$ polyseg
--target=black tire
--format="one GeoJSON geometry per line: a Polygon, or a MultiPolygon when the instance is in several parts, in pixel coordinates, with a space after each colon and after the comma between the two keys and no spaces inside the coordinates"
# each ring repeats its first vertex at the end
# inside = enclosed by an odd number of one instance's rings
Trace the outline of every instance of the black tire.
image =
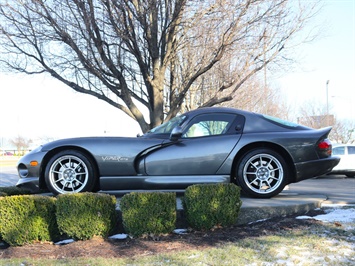
{"type": "Polygon", "coordinates": [[[270,198],[280,193],[287,184],[289,172],[286,162],[278,153],[266,148],[252,150],[245,154],[238,163],[236,171],[237,171],[236,176],[237,183],[247,195],[257,198],[270,198]]]}
{"type": "Polygon", "coordinates": [[[49,161],[46,167],[45,172],[45,181],[48,188],[52,193],[56,195],[60,194],[84,192],[90,192],[94,189],[96,182],[97,177],[95,170],[91,161],[86,155],[81,152],[73,150],[64,150],[54,155],[49,161]]]}
{"type": "Polygon", "coordinates": [[[355,174],[346,174],[346,176],[350,178],[355,177],[355,174]]]}

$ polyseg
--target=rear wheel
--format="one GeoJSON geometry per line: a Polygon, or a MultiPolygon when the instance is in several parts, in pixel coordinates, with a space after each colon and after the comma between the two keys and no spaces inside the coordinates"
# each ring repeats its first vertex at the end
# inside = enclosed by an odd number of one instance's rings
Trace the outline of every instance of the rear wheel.
{"type": "Polygon", "coordinates": [[[95,184],[96,177],[94,169],[90,159],[85,155],[81,152],[73,150],[66,150],[58,153],[51,158],[48,163],[45,170],[45,181],[47,186],[50,191],[56,195],[60,194],[93,191],[95,184]]]}
{"type": "Polygon", "coordinates": [[[251,196],[259,198],[270,198],[280,193],[284,188],[287,183],[288,171],[287,165],[283,158],[277,153],[269,149],[255,149],[244,155],[237,165],[237,182],[244,192],[251,196]]]}

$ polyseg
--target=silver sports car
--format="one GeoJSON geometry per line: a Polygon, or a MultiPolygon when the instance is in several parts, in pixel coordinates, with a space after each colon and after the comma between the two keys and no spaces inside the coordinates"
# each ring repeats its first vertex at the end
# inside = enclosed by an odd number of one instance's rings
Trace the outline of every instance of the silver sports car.
{"type": "Polygon", "coordinates": [[[339,158],[331,156],[333,147],[327,137],[331,129],[330,127],[316,130],[268,116],[229,108],[201,108],[178,116],[163,124],[136,138],[118,137],[89,137],[58,140],[41,146],[21,158],[18,164],[19,181],[16,186],[31,188],[35,190],[48,188],[54,194],[72,193],[88,191],[137,190],[180,190],[197,183],[236,183],[249,197],[268,198],[279,194],[287,184],[296,182],[329,172],[339,163],[339,158]]]}

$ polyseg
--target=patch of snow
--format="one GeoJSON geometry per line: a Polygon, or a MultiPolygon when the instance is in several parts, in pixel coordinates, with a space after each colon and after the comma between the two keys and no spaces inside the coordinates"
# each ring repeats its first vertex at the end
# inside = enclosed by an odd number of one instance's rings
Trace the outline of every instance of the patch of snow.
{"type": "Polygon", "coordinates": [[[355,209],[346,209],[340,208],[342,209],[333,209],[325,210],[326,212],[326,214],[318,215],[314,217],[312,218],[318,220],[325,222],[340,222],[347,223],[355,221],[355,209]]]}
{"type": "Polygon", "coordinates": [[[313,219],[313,217],[309,216],[299,216],[297,217],[295,218],[297,219],[301,219],[299,220],[306,219],[313,219]]]}
{"type": "Polygon", "coordinates": [[[76,241],[73,239],[67,239],[65,240],[59,241],[54,244],[57,245],[65,245],[76,241]]]}
{"type": "Polygon", "coordinates": [[[121,233],[123,234],[117,234],[107,237],[110,239],[117,239],[122,240],[127,238],[128,236],[129,235],[125,234],[121,233]]]}
{"type": "MultiPolygon", "coordinates": [[[[342,207],[342,205],[332,205],[334,206],[339,208],[336,208],[325,209],[325,214],[318,215],[313,217],[309,216],[299,216],[295,218],[297,219],[315,219],[324,222],[333,222],[346,223],[350,223],[355,222],[355,208],[340,208],[338,207],[342,207]]],[[[346,207],[349,207],[349,205],[346,205],[346,207]]]]}
{"type": "Polygon", "coordinates": [[[172,231],[176,234],[187,234],[187,231],[189,230],[185,229],[176,229],[172,231]]]}
{"type": "Polygon", "coordinates": [[[250,222],[247,224],[253,224],[266,221],[267,220],[269,219],[267,217],[266,219],[262,219],[255,221],[250,222]]]}
{"type": "Polygon", "coordinates": [[[321,206],[324,207],[336,208],[341,207],[355,207],[355,204],[350,204],[346,203],[342,204],[336,204],[328,203],[330,204],[324,203],[322,203],[321,206]]]}

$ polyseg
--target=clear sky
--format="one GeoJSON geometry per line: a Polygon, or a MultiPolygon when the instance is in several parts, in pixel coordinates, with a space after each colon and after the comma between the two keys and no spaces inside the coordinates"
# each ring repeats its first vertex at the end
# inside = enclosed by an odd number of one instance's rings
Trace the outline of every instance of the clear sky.
{"type": "Polygon", "coordinates": [[[296,106],[306,101],[314,101],[326,105],[327,100],[326,85],[328,79],[328,100],[330,108],[330,112],[341,118],[355,119],[355,0],[333,0],[331,1],[324,1],[324,8],[315,23],[322,25],[323,30],[319,39],[309,44],[305,44],[300,47],[299,54],[299,67],[295,70],[274,81],[288,97],[291,104],[296,106]]]}
{"type": "MultiPolygon", "coordinates": [[[[77,93],[54,80],[40,76],[6,75],[0,72],[0,105],[1,109],[0,130],[0,138],[13,138],[19,135],[29,138],[47,137],[58,138],[99,135],[134,136],[140,132],[139,126],[132,120],[124,115],[120,111],[104,102],[93,97],[77,93]]],[[[271,81],[285,95],[292,106],[297,106],[308,100],[313,100],[326,104],[326,83],[329,79],[328,94],[328,100],[331,107],[331,112],[342,118],[355,119],[355,0],[334,0],[332,1],[324,1],[325,7],[318,17],[316,23],[324,25],[324,31],[320,39],[310,44],[305,44],[299,48],[299,66],[295,69],[276,78],[271,76],[271,81]]]]}

